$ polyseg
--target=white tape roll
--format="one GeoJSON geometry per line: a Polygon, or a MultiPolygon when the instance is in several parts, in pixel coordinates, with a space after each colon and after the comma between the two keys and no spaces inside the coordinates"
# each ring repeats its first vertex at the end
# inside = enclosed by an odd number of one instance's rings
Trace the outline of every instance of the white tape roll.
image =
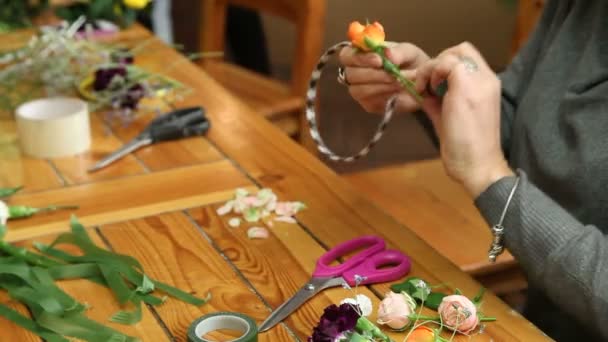
{"type": "Polygon", "coordinates": [[[38,158],[53,158],[73,155],[81,153],[89,149],[91,140],[89,116],[87,102],[74,98],[56,97],[58,98],[47,98],[31,101],[23,104],[17,108],[16,113],[17,130],[22,150],[25,154],[38,158]]]}

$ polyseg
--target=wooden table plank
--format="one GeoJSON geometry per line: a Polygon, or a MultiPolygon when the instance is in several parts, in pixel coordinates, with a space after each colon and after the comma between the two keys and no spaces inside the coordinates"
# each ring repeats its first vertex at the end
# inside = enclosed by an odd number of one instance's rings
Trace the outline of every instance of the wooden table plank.
{"type": "MultiPolygon", "coordinates": [[[[142,320],[138,323],[134,325],[123,325],[115,323],[109,321],[109,318],[118,311],[123,310],[114,295],[108,288],[84,279],[77,279],[73,280],[66,280],[57,282],[57,285],[80,302],[91,306],[86,312],[86,316],[91,319],[117,330],[130,336],[137,337],[147,341],[170,341],[168,337],[148,307],[144,305],[142,309],[142,320]]],[[[53,241],[56,236],[45,236],[36,238],[18,243],[17,245],[33,249],[31,244],[35,241],[47,244],[53,241]]],[[[88,229],[89,236],[100,247],[105,248],[105,246],[95,229],[88,229]]],[[[73,254],[80,254],[79,249],[73,246],[60,245],[60,249],[73,254]]]]}
{"type": "Polygon", "coordinates": [[[27,219],[10,221],[6,240],[11,241],[25,239],[43,234],[50,234],[65,230],[70,215],[76,214],[84,225],[95,225],[150,215],[161,212],[170,211],[193,207],[206,203],[212,203],[225,200],[232,196],[235,188],[248,186],[252,184],[228,160],[214,163],[181,168],[133,177],[129,177],[69,187],[51,191],[15,196],[11,199],[11,203],[35,206],[45,206],[51,204],[65,205],[77,203],[81,207],[75,211],[62,211],[38,215],[27,219]]]}
{"type": "Polygon", "coordinates": [[[31,158],[22,155],[18,143],[16,131],[16,126],[14,120],[0,120],[0,187],[7,187],[24,186],[23,192],[27,192],[51,189],[57,188],[63,185],[62,181],[48,161],[44,160],[31,158]]]}
{"type": "Polygon", "coordinates": [[[51,159],[56,167],[68,184],[79,184],[140,174],[145,173],[145,169],[135,157],[130,154],[112,164],[111,166],[92,173],[86,171],[91,167],[100,159],[113,152],[122,146],[122,142],[115,136],[108,129],[99,117],[94,115],[90,115],[91,131],[91,149],[79,155],[51,159]]]}
{"type": "MultiPolygon", "coordinates": [[[[201,234],[183,213],[168,213],[127,222],[108,225],[101,228],[101,232],[117,252],[126,253],[135,257],[141,262],[147,274],[186,291],[190,291],[196,295],[205,296],[210,291],[213,297],[209,303],[199,308],[177,301],[170,301],[155,309],[177,342],[186,340],[186,333],[189,326],[195,319],[205,314],[220,311],[228,311],[245,313],[259,322],[270,312],[263,303],[231,268],[227,261],[221,257],[213,246],[201,234]]],[[[260,341],[289,341],[294,339],[283,325],[271,332],[260,336],[260,341]]]]}
{"type": "MultiPolygon", "coordinates": [[[[213,162],[224,158],[216,148],[205,139],[200,137],[194,137],[173,141],[165,142],[146,147],[135,152],[135,154],[150,170],[155,171],[195,164],[213,162]]],[[[115,133],[123,142],[127,142],[139,134],[155,116],[149,114],[147,115],[142,115],[126,126],[116,123],[112,125],[112,129],[115,133]]],[[[148,66],[145,62],[144,65],[148,66]]]]}

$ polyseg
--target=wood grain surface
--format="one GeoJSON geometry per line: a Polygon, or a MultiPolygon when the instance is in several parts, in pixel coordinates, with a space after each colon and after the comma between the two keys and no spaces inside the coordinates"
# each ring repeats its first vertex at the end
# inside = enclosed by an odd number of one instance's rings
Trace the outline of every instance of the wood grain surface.
{"type": "Polygon", "coordinates": [[[251,182],[227,161],[219,162],[175,169],[138,176],[67,187],[51,191],[14,196],[9,203],[43,207],[51,204],[62,205],[74,204],[81,206],[76,210],[67,210],[37,215],[29,219],[11,221],[9,230],[6,237],[8,241],[18,240],[61,231],[67,229],[66,223],[72,214],[76,214],[83,224],[94,225],[112,222],[169,211],[197,206],[203,203],[212,203],[226,199],[233,195],[235,188],[249,186],[251,182]]]}
{"type": "MultiPolygon", "coordinates": [[[[189,326],[193,321],[207,313],[221,311],[240,312],[250,316],[259,322],[268,314],[269,310],[252,289],[223,257],[210,242],[204,238],[188,217],[181,213],[171,213],[101,227],[101,232],[117,252],[127,253],[138,259],[150,276],[189,292],[204,297],[210,292],[212,296],[211,302],[199,308],[171,299],[155,310],[176,341],[186,341],[186,333],[189,326]]],[[[293,339],[286,327],[282,325],[267,334],[261,336],[260,341],[288,341],[293,339]]]]}

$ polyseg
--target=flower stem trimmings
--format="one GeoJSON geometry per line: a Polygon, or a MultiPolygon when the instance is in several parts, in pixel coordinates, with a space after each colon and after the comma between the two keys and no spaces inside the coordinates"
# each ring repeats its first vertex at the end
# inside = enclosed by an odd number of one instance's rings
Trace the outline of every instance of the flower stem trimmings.
{"type": "MultiPolygon", "coordinates": [[[[239,215],[229,219],[228,223],[231,227],[235,228],[241,225],[241,219],[249,223],[258,223],[261,221],[265,223],[269,226],[273,226],[273,221],[277,222],[296,223],[294,216],[301,210],[307,207],[301,202],[279,202],[277,195],[273,193],[271,189],[266,188],[259,190],[256,194],[252,194],[245,189],[236,189],[234,197],[216,210],[217,214],[221,216],[232,214],[239,215]]],[[[247,234],[251,238],[266,238],[268,234],[259,229],[254,230],[250,229],[247,234]]]]}

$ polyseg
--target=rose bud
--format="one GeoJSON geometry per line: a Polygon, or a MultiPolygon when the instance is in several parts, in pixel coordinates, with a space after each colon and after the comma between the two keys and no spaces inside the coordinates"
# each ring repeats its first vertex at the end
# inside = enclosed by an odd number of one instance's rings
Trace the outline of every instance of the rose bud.
{"type": "Polygon", "coordinates": [[[378,309],[378,316],[377,323],[388,325],[391,329],[400,330],[405,328],[410,324],[410,320],[409,316],[414,313],[416,306],[415,301],[406,293],[399,293],[389,292],[381,302],[378,309]]]}
{"type": "Polygon", "coordinates": [[[356,47],[364,51],[371,51],[374,46],[381,45],[385,40],[385,34],[383,26],[379,23],[375,22],[371,24],[363,25],[357,21],[353,21],[349,26],[348,31],[348,36],[352,44],[356,47]],[[366,40],[366,39],[373,44],[371,47],[366,40]]]}
{"type": "Polygon", "coordinates": [[[441,317],[443,324],[449,328],[465,334],[475,329],[479,323],[479,319],[477,315],[477,308],[467,297],[460,295],[451,295],[443,298],[442,302],[438,308],[438,312],[441,317]]]}

